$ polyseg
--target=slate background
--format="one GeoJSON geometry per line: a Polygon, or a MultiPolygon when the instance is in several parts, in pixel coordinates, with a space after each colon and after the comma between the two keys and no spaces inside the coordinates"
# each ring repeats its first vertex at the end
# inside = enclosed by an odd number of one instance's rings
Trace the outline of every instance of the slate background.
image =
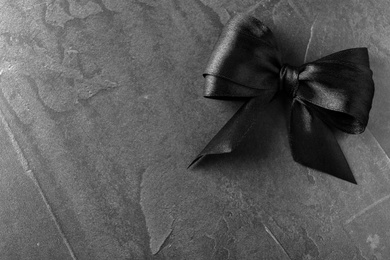
{"type": "Polygon", "coordinates": [[[308,0],[300,1],[164,0],[158,1],[92,0],[0,0],[0,167],[0,259],[357,259],[390,259],[390,158],[390,102],[390,72],[390,3],[385,0],[372,1],[362,0],[340,1],[308,0]],[[228,155],[206,158],[194,170],[186,170],[187,165],[238,108],[240,103],[209,100],[202,97],[203,79],[201,75],[214,44],[223,26],[235,12],[250,12],[273,30],[286,62],[297,65],[346,48],[368,46],[376,87],[376,94],[367,132],[358,136],[340,136],[340,143],[360,184],[356,186],[297,164],[291,158],[286,136],[286,106],[276,101],[262,116],[263,122],[245,141],[238,152],[228,155]]]}

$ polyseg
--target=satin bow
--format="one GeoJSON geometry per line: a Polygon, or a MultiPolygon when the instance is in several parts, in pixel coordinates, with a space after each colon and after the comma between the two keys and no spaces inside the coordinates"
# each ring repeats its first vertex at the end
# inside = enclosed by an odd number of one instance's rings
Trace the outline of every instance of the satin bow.
{"type": "Polygon", "coordinates": [[[233,151],[258,119],[258,111],[266,106],[278,93],[283,92],[292,99],[290,117],[289,139],[292,155],[295,161],[309,167],[357,184],[345,157],[335,137],[332,129],[336,128],[350,134],[362,133],[366,127],[374,93],[374,84],[369,64],[368,52],[366,48],[357,48],[344,50],[298,67],[282,64],[281,57],[271,30],[256,18],[246,15],[238,15],[228,22],[215,46],[204,75],[206,83],[204,96],[208,98],[221,99],[246,99],[247,101],[216,135],[190,165],[189,167],[205,155],[227,153],[233,151]]]}

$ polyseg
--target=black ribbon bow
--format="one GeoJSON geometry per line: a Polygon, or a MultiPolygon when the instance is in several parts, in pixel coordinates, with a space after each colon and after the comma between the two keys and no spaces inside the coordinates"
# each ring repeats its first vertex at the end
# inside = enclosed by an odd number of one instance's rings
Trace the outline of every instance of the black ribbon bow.
{"type": "Polygon", "coordinates": [[[280,92],[284,92],[292,99],[289,135],[290,145],[294,160],[304,165],[329,174],[356,184],[356,181],[332,130],[336,128],[344,132],[352,134],[362,133],[366,127],[374,93],[374,84],[369,64],[368,52],[366,48],[357,48],[344,50],[303,65],[299,67],[294,67],[287,64],[282,65],[281,56],[272,33],[269,28],[255,18],[247,15],[238,15],[227,23],[215,47],[204,75],[206,83],[204,96],[208,98],[223,99],[246,99],[247,101],[216,135],[190,165],[189,167],[205,155],[227,153],[233,151],[258,119],[257,112],[264,107],[280,92]]]}

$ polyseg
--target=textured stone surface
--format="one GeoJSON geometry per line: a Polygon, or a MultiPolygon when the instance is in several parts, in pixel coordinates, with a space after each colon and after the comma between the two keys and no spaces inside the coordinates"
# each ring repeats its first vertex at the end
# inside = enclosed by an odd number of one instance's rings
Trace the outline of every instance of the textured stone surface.
{"type": "Polygon", "coordinates": [[[265,259],[390,259],[390,120],[390,89],[388,85],[390,78],[390,2],[383,0],[373,2],[364,0],[342,1],[306,1],[283,0],[277,1],[153,0],[0,0],[0,71],[1,167],[0,230],[3,235],[0,244],[0,259],[265,259]],[[236,153],[205,158],[193,170],[186,170],[187,165],[237,109],[241,103],[209,100],[202,97],[203,79],[201,75],[214,44],[223,26],[232,15],[248,10],[273,30],[286,62],[297,65],[346,48],[368,46],[376,87],[376,93],[368,130],[360,136],[340,136],[339,140],[358,181],[357,186],[301,166],[292,160],[288,144],[285,114],[286,106],[276,99],[262,115],[262,120],[236,153]]]}

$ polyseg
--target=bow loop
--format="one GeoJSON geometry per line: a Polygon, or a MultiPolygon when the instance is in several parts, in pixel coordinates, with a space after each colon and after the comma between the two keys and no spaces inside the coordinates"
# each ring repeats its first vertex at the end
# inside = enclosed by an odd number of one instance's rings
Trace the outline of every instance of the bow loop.
{"type": "Polygon", "coordinates": [[[374,91],[374,83],[372,79],[372,72],[369,67],[367,48],[356,48],[338,52],[302,66],[303,68],[299,75],[299,82],[300,86],[297,92],[297,97],[304,101],[310,107],[318,111],[319,115],[323,121],[347,133],[355,134],[363,132],[368,122],[369,112],[371,108],[374,91]]]}
{"type": "Polygon", "coordinates": [[[242,15],[238,15],[230,21],[223,30],[219,39],[214,48],[205,71],[204,76],[206,80],[205,97],[218,98],[243,98],[253,97],[261,95],[263,90],[273,90],[276,94],[278,83],[278,75],[281,65],[280,54],[272,33],[265,25],[255,18],[242,15]]]}

